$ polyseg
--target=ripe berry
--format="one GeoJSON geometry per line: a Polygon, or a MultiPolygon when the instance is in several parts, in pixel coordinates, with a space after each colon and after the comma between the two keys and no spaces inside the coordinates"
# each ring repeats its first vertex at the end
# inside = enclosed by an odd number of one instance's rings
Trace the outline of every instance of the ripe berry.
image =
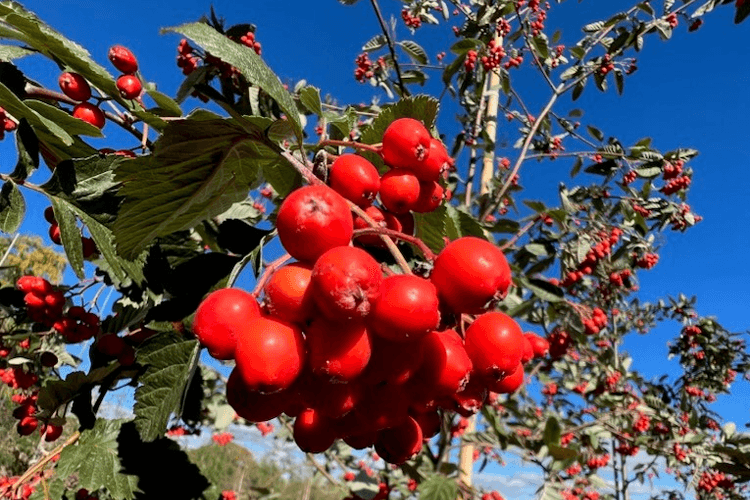
{"type": "Polygon", "coordinates": [[[502,251],[492,243],[476,237],[462,237],[448,244],[436,258],[430,279],[438,290],[441,300],[456,313],[480,314],[493,301],[505,297],[511,282],[510,268],[502,251]]]}
{"type": "Polygon", "coordinates": [[[72,115],[100,129],[104,128],[105,122],[105,116],[101,109],[95,105],[87,102],[83,102],[78,104],[74,107],[72,115]]]}
{"type": "Polygon", "coordinates": [[[372,305],[380,294],[380,287],[383,280],[379,263],[365,251],[356,247],[340,246],[327,251],[314,263],[310,285],[316,302],[322,313],[332,320],[337,321],[354,318],[362,318],[370,314],[372,305]]]}
{"type": "MultiPolygon", "coordinates": [[[[396,216],[375,206],[371,205],[365,209],[365,213],[376,223],[376,227],[398,231],[402,231],[402,224],[396,216]]],[[[365,234],[356,237],[354,241],[364,246],[385,247],[385,244],[379,235],[375,234],[365,234]]],[[[357,215],[354,219],[354,230],[372,227],[362,218],[357,215]]]]}
{"type": "Polygon", "coordinates": [[[427,213],[432,212],[439,207],[443,200],[444,196],[444,189],[438,182],[432,181],[420,181],[419,196],[411,210],[418,213],[427,213]]]}
{"type": "Polygon", "coordinates": [[[344,154],[337,158],[332,164],[329,175],[329,181],[331,188],[352,202],[363,208],[370,206],[375,198],[380,188],[380,176],[374,165],[363,157],[352,154],[344,154]]]}
{"type": "Polygon", "coordinates": [[[524,333],[523,352],[521,363],[524,364],[528,363],[530,360],[534,358],[534,352],[533,347],[528,337],[524,333]]]}
{"type": "Polygon", "coordinates": [[[56,220],[54,215],[54,211],[52,206],[49,206],[45,208],[44,213],[44,217],[47,222],[51,224],[56,223],[56,220]]]}
{"type": "Polygon", "coordinates": [[[309,264],[297,263],[291,263],[277,270],[269,280],[264,289],[265,298],[264,303],[265,309],[269,315],[286,322],[302,324],[307,321],[312,312],[312,296],[309,290],[312,268],[309,264]]]}
{"type": "Polygon", "coordinates": [[[447,176],[447,172],[451,169],[454,164],[454,160],[449,155],[446,149],[439,139],[431,138],[430,143],[429,154],[420,169],[414,170],[415,175],[422,181],[426,182],[439,180],[441,176],[447,176]]]}
{"type": "Polygon", "coordinates": [[[385,163],[393,168],[420,170],[423,162],[427,159],[430,152],[430,145],[431,137],[429,132],[420,121],[410,118],[400,118],[391,123],[385,131],[383,137],[381,154],[385,163]]]}
{"type": "Polygon", "coordinates": [[[308,365],[313,374],[320,377],[341,382],[352,381],[364,371],[371,357],[372,346],[369,332],[363,323],[353,321],[340,324],[333,323],[323,318],[317,318],[305,330],[308,353],[308,365]]]}
{"type": "Polygon", "coordinates": [[[293,437],[295,442],[302,451],[308,453],[320,453],[326,450],[332,445],[336,438],[331,420],[323,415],[318,411],[314,409],[304,409],[297,417],[294,423],[293,432],[293,437]]]}
{"type": "Polygon", "coordinates": [[[417,203],[420,193],[420,185],[419,181],[415,175],[409,171],[405,170],[392,170],[384,174],[381,179],[380,194],[380,199],[383,206],[388,210],[396,214],[408,212],[417,203]]]}
{"type": "Polygon", "coordinates": [[[125,74],[134,74],[138,69],[138,63],[133,53],[125,47],[117,45],[110,48],[108,53],[108,57],[111,63],[120,71],[125,74]]]}
{"type": "Polygon", "coordinates": [[[19,421],[17,425],[17,432],[22,436],[26,436],[31,434],[37,429],[38,423],[37,418],[29,416],[25,416],[19,421]]]}
{"type": "Polygon", "coordinates": [[[530,332],[523,334],[529,341],[532,347],[535,359],[536,358],[544,357],[549,351],[550,346],[548,341],[544,338],[530,332]]]}
{"type": "Polygon", "coordinates": [[[303,374],[294,387],[299,389],[300,400],[306,408],[313,408],[327,417],[338,419],[346,415],[354,409],[363,396],[362,387],[357,381],[348,382],[332,381],[326,377],[317,377],[311,374],[303,374]]]}
{"type": "Polygon", "coordinates": [[[59,425],[48,424],[41,430],[45,437],[45,441],[52,442],[58,439],[61,435],[63,431],[63,427],[59,425]]]}
{"type": "Polygon", "coordinates": [[[227,288],[214,291],[203,300],[197,309],[192,328],[202,345],[206,347],[211,355],[217,359],[228,360],[234,357],[237,340],[250,320],[261,317],[260,307],[254,297],[246,291],[235,288],[227,288]]]}
{"type": "Polygon", "coordinates": [[[270,394],[266,394],[252,390],[245,385],[236,367],[231,373],[227,381],[226,390],[227,402],[239,416],[251,422],[264,422],[275,418],[282,414],[296,396],[296,392],[291,389],[270,394]]]}
{"type": "Polygon", "coordinates": [[[524,373],[523,365],[519,363],[513,372],[501,378],[499,381],[489,384],[488,389],[493,392],[501,394],[511,394],[518,390],[523,383],[524,373]]]}
{"type": "Polygon", "coordinates": [[[140,96],[142,89],[142,85],[139,79],[135,75],[127,74],[119,77],[116,82],[116,85],[122,97],[126,99],[134,99],[140,96]]]}
{"type": "Polygon", "coordinates": [[[276,392],[290,387],[300,373],[305,362],[305,346],[301,330],[296,326],[269,318],[259,317],[246,322],[238,332],[235,352],[236,366],[243,381],[250,389],[268,393],[276,392]]]}
{"type": "Polygon", "coordinates": [[[472,361],[475,372],[487,382],[497,382],[507,375],[512,373],[520,363],[523,353],[523,333],[519,325],[510,317],[500,312],[491,312],[478,316],[475,320],[467,329],[465,335],[465,346],[467,353],[472,361]]]}
{"type": "Polygon", "coordinates": [[[52,242],[58,245],[62,245],[61,236],[61,232],[58,224],[55,223],[50,226],[48,233],[50,238],[52,242]]]}
{"type": "Polygon", "coordinates": [[[411,417],[407,417],[403,423],[395,427],[379,431],[375,443],[375,450],[386,462],[394,464],[400,464],[406,461],[418,453],[422,446],[423,436],[421,428],[415,419],[411,417]]]}
{"type": "Polygon", "coordinates": [[[422,393],[429,392],[436,396],[440,396],[454,394],[463,388],[468,381],[472,367],[472,363],[463,345],[463,341],[457,332],[453,330],[432,331],[422,340],[423,362],[413,379],[420,388],[422,393]]]}
{"type": "Polygon", "coordinates": [[[345,199],[329,187],[322,185],[301,187],[290,194],[280,206],[276,222],[281,244],[291,256],[300,261],[313,263],[324,253],[332,248],[349,245],[353,231],[353,219],[345,199]]]}
{"type": "Polygon", "coordinates": [[[372,353],[371,358],[365,371],[359,380],[366,385],[373,386],[386,384],[395,385],[402,385],[411,379],[420,368],[423,358],[422,339],[406,342],[393,342],[373,334],[372,353]]]}
{"type": "Polygon", "coordinates": [[[106,334],[99,338],[96,344],[96,347],[99,352],[107,356],[113,357],[117,357],[128,347],[125,343],[123,339],[116,334],[112,333],[110,334],[106,334]]]}
{"type": "Polygon", "coordinates": [[[380,296],[375,303],[368,319],[368,323],[376,334],[391,341],[404,341],[420,339],[438,326],[440,320],[439,305],[436,289],[430,281],[413,275],[393,275],[384,279],[380,287],[380,296]]]}
{"type": "Polygon", "coordinates": [[[86,101],[92,97],[91,89],[87,81],[80,75],[76,73],[65,72],[60,75],[58,81],[59,85],[64,94],[75,101],[86,101]]]}

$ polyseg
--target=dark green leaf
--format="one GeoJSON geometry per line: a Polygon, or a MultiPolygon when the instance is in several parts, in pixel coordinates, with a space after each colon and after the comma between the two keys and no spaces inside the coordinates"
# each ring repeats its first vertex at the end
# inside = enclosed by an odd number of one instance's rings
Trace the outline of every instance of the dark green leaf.
{"type": "Polygon", "coordinates": [[[100,384],[118,368],[115,364],[106,367],[96,368],[86,373],[79,371],[68,373],[64,380],[49,379],[42,388],[39,393],[37,405],[43,416],[51,416],[57,409],[73,400],[77,396],[83,392],[88,393],[96,385],[100,384]]]}
{"type": "Polygon", "coordinates": [[[35,51],[24,47],[12,45],[0,45],[0,61],[10,61],[24,57],[31,54],[35,54],[35,51]]]}
{"type": "Polygon", "coordinates": [[[148,89],[146,92],[154,101],[158,107],[163,113],[157,113],[161,116],[177,117],[182,116],[182,110],[177,102],[168,96],[154,89],[148,89]]]}
{"type": "Polygon", "coordinates": [[[465,38],[455,43],[450,47],[450,51],[458,55],[463,55],[469,50],[477,50],[483,46],[481,40],[470,38],[465,38]]]}
{"type": "MultiPolygon", "coordinates": [[[[284,169],[285,160],[264,141],[262,130],[255,136],[250,136],[233,120],[201,120],[187,119],[170,123],[155,145],[154,154],[125,162],[116,170],[116,180],[123,183],[118,195],[125,199],[113,228],[119,253],[131,260],[157,237],[193,227],[204,220],[221,214],[235,203],[246,198],[249,191],[258,184],[260,171],[284,169]]],[[[289,168],[282,173],[285,178],[292,175],[289,168]]]]}
{"type": "Polygon", "coordinates": [[[0,83],[0,101],[5,109],[13,116],[18,119],[26,118],[39,136],[40,129],[45,131],[66,146],[73,145],[73,139],[67,131],[55,122],[42,116],[22,102],[8,87],[0,83]]]}
{"type": "Polygon", "coordinates": [[[306,86],[299,91],[299,97],[302,104],[307,110],[319,116],[323,115],[319,89],[311,86],[306,86]]]}
{"type": "Polygon", "coordinates": [[[547,281],[539,279],[530,279],[527,281],[523,280],[521,281],[534,295],[543,300],[551,303],[564,301],[564,292],[558,287],[551,284],[547,281]]]}
{"type": "Polygon", "coordinates": [[[123,473],[118,448],[118,437],[125,420],[108,420],[98,419],[93,429],[84,431],[76,444],[63,449],[56,467],[57,473],[66,478],[75,474],[77,478],[77,486],[92,491],[97,491],[101,488],[106,488],[109,494],[116,500],[128,500],[133,499],[138,491],[138,480],[136,476],[123,473]]]}
{"type": "Polygon", "coordinates": [[[572,100],[574,101],[578,99],[582,93],[585,87],[585,79],[577,83],[576,84],[573,89],[572,96],[572,100]]]}
{"type": "Polygon", "coordinates": [[[25,214],[26,206],[23,196],[14,182],[9,180],[3,184],[0,194],[0,231],[10,234],[15,233],[21,225],[25,214]]]}
{"type": "Polygon", "coordinates": [[[442,205],[432,212],[423,214],[414,214],[416,230],[417,235],[429,248],[435,252],[439,252],[445,245],[443,237],[446,233],[446,227],[447,211],[446,207],[442,205]]]}
{"type": "Polygon", "coordinates": [[[554,417],[549,417],[546,423],[543,438],[544,443],[549,446],[550,445],[559,445],[561,437],[561,427],[559,421],[554,417]]]}
{"type": "Polygon", "coordinates": [[[32,128],[29,124],[26,118],[20,120],[16,133],[16,143],[18,154],[18,158],[16,166],[11,176],[14,180],[21,181],[25,180],[39,165],[39,142],[32,128]]]}
{"type": "Polygon", "coordinates": [[[549,444],[548,449],[550,456],[557,460],[566,460],[575,458],[578,456],[578,452],[576,450],[559,446],[554,444],[549,444]]]}
{"type": "Polygon", "coordinates": [[[520,224],[518,222],[511,219],[498,219],[493,225],[489,232],[496,233],[504,233],[513,234],[518,232],[520,228],[520,224]]]}
{"type": "Polygon", "coordinates": [[[138,349],[137,356],[138,362],[146,367],[146,372],[139,379],[140,384],[135,393],[134,413],[136,417],[134,422],[143,440],[152,441],[164,435],[170,415],[179,411],[182,403],[185,389],[195,368],[200,347],[197,341],[193,340],[186,341],[175,334],[165,333],[151,338],[138,349]]]}
{"type": "Polygon", "coordinates": [[[615,70],[614,75],[617,91],[619,95],[622,95],[624,91],[624,77],[622,71],[618,70],[615,70]]]}
{"type": "Polygon", "coordinates": [[[635,171],[639,177],[644,178],[653,179],[662,174],[662,168],[658,166],[645,166],[641,167],[635,169],[635,171]]]}
{"type": "Polygon", "coordinates": [[[207,24],[198,22],[161,30],[165,32],[175,32],[180,33],[192,39],[212,55],[237,68],[250,83],[259,87],[276,102],[292,124],[299,141],[302,142],[303,134],[301,122],[293,100],[279,79],[254,50],[241,44],[234,42],[218,32],[207,24]]]}
{"type": "Polygon", "coordinates": [[[589,125],[586,126],[588,132],[591,136],[599,141],[603,141],[604,137],[604,134],[597,128],[593,126],[589,125]]]}
{"type": "Polygon", "coordinates": [[[83,250],[80,230],[77,225],[76,215],[69,204],[62,200],[52,197],[51,201],[56,219],[59,226],[62,244],[71,267],[74,272],[79,279],[84,279],[83,258],[83,250]]]}
{"type": "Polygon", "coordinates": [[[428,478],[419,485],[417,489],[420,500],[455,500],[458,495],[458,484],[455,478],[437,474],[428,478]]]}
{"type": "Polygon", "coordinates": [[[37,112],[41,116],[58,125],[64,128],[69,135],[83,135],[95,137],[104,137],[99,128],[73,116],[67,112],[61,109],[37,100],[28,99],[23,101],[25,105],[37,112]]]}
{"type": "Polygon", "coordinates": [[[745,2],[739,6],[735,14],[734,21],[735,24],[738,24],[744,21],[750,14],[750,3],[745,2]]]}
{"type": "Polygon", "coordinates": [[[428,64],[428,57],[424,49],[418,44],[410,40],[406,40],[404,41],[398,42],[402,48],[416,63],[421,64],[428,64]]]}

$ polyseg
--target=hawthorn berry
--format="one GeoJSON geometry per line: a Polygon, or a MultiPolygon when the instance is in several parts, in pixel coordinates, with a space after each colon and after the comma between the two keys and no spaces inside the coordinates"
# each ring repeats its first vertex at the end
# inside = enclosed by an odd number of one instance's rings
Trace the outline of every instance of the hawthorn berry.
{"type": "Polygon", "coordinates": [[[305,345],[301,330],[296,326],[270,318],[258,317],[245,322],[237,332],[237,341],[235,351],[236,366],[245,385],[250,389],[268,393],[276,392],[290,387],[300,373],[305,362],[305,345]]]}
{"type": "Polygon", "coordinates": [[[296,392],[290,389],[269,394],[262,393],[251,389],[245,385],[237,367],[231,372],[226,385],[226,392],[227,402],[239,416],[251,422],[262,422],[274,419],[283,413],[296,397],[296,392]]]}
{"type": "Polygon", "coordinates": [[[116,84],[121,96],[125,99],[135,99],[139,97],[143,88],[141,82],[135,75],[130,74],[126,74],[121,76],[117,79],[116,84]]]}
{"type": "Polygon", "coordinates": [[[432,212],[440,206],[444,198],[444,189],[438,182],[432,181],[420,181],[419,186],[419,195],[417,200],[412,207],[411,210],[418,213],[427,213],[432,212]]]}
{"type": "Polygon", "coordinates": [[[293,437],[296,444],[303,452],[310,453],[320,453],[326,450],[332,445],[336,438],[331,420],[314,409],[309,408],[302,411],[297,417],[294,423],[293,430],[293,437]]]}
{"type": "Polygon", "coordinates": [[[424,162],[429,157],[431,136],[429,132],[422,122],[412,118],[401,118],[392,122],[386,129],[383,136],[381,154],[385,163],[391,167],[398,169],[421,170],[424,162]]]}
{"type": "Polygon", "coordinates": [[[472,363],[464,347],[463,341],[456,331],[448,329],[443,331],[431,331],[421,342],[423,353],[423,362],[412,380],[422,394],[429,393],[439,396],[454,394],[462,389],[468,381],[472,367],[472,363]]]}
{"type": "Polygon", "coordinates": [[[455,313],[479,314],[492,302],[505,297],[511,282],[511,271],[503,252],[495,245],[485,240],[475,237],[462,237],[448,244],[437,256],[430,279],[437,289],[441,300],[455,313]]]}
{"type": "Polygon", "coordinates": [[[249,293],[243,290],[235,288],[225,288],[210,293],[198,306],[192,328],[201,344],[207,348],[212,357],[216,359],[227,360],[234,357],[237,340],[245,328],[248,322],[261,316],[260,308],[255,298],[249,293]]]}
{"type": "Polygon", "coordinates": [[[371,313],[368,319],[368,323],[376,334],[391,341],[406,341],[419,339],[437,327],[440,321],[439,305],[437,291],[431,281],[412,275],[393,275],[383,279],[380,289],[380,295],[373,305],[371,313]]]}
{"type": "Polygon", "coordinates": [[[509,316],[500,312],[488,312],[477,317],[474,321],[466,330],[464,342],[467,353],[472,361],[475,372],[486,381],[491,383],[500,381],[503,377],[514,372],[522,359],[524,337],[520,326],[509,316]]]}
{"type": "Polygon", "coordinates": [[[313,300],[309,287],[312,271],[312,265],[301,263],[291,263],[277,270],[271,277],[264,288],[264,308],[269,315],[286,322],[302,324],[306,322],[312,313],[313,300]]]}
{"type": "Polygon", "coordinates": [[[138,63],[136,58],[132,52],[124,46],[117,45],[110,48],[108,54],[108,58],[115,68],[125,74],[134,74],[138,69],[138,63]]]}
{"type": "Polygon", "coordinates": [[[352,381],[364,371],[370,359],[372,350],[372,344],[369,332],[363,323],[354,321],[337,324],[323,318],[317,318],[305,329],[306,341],[308,352],[308,366],[312,373],[320,377],[340,382],[352,381]]]}
{"type": "Polygon", "coordinates": [[[78,104],[74,107],[72,115],[100,129],[104,128],[105,122],[105,115],[99,107],[93,104],[87,102],[83,102],[78,104]]]}
{"type": "Polygon", "coordinates": [[[422,168],[414,170],[415,175],[422,181],[426,182],[433,181],[438,181],[442,176],[446,176],[448,171],[453,167],[454,161],[449,155],[445,147],[439,139],[431,138],[428,157],[423,163],[422,168]]]}
{"type": "MultiPolygon", "coordinates": [[[[383,228],[396,231],[402,232],[403,227],[401,222],[397,216],[376,206],[372,205],[364,210],[366,214],[376,223],[375,227],[383,228]]],[[[375,234],[364,234],[355,237],[354,241],[364,246],[385,247],[385,244],[379,235],[375,234]]],[[[354,230],[372,227],[361,217],[357,215],[354,219],[354,230]]]]}
{"type": "Polygon", "coordinates": [[[403,463],[414,456],[422,448],[423,440],[423,435],[421,427],[414,418],[407,416],[403,423],[395,427],[384,429],[378,432],[375,442],[375,451],[387,462],[393,464],[399,464],[403,463]]]}
{"type": "Polygon", "coordinates": [[[323,315],[334,321],[341,321],[353,318],[363,318],[370,314],[372,306],[379,296],[381,284],[383,280],[380,265],[373,257],[360,248],[345,246],[340,246],[329,250],[319,257],[313,266],[310,284],[315,301],[323,315]]]}
{"type": "Polygon", "coordinates": [[[380,190],[379,194],[382,205],[388,210],[396,214],[400,214],[410,211],[419,199],[420,193],[420,183],[418,179],[412,172],[405,170],[392,170],[384,174],[381,179],[380,190]]]}
{"type": "Polygon", "coordinates": [[[523,383],[524,373],[523,365],[520,362],[512,372],[504,376],[499,380],[488,385],[488,389],[499,394],[511,394],[518,390],[523,383]]]}
{"type": "Polygon", "coordinates": [[[332,189],[362,208],[370,207],[380,188],[380,176],[375,166],[362,156],[351,154],[340,155],[333,163],[329,173],[329,183],[332,189]]]}
{"type": "Polygon", "coordinates": [[[75,101],[86,101],[91,98],[92,93],[91,88],[87,81],[80,74],[69,72],[63,72],[58,79],[58,84],[65,95],[75,101]]]}
{"type": "Polygon", "coordinates": [[[282,203],[279,209],[276,223],[281,244],[292,257],[303,262],[313,263],[324,253],[332,248],[350,244],[353,231],[353,219],[345,199],[326,185],[312,185],[300,188],[292,192],[282,203]]]}

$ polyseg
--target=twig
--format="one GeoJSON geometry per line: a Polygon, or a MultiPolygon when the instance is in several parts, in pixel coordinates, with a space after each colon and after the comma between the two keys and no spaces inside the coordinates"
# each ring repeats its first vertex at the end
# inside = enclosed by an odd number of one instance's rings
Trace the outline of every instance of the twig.
{"type": "Polygon", "coordinates": [[[364,144],[362,143],[350,141],[333,140],[327,139],[328,140],[323,140],[318,143],[318,146],[322,147],[329,146],[341,147],[357,149],[371,152],[380,155],[380,148],[375,145],[364,144]]]}
{"type": "Polygon", "coordinates": [[[254,290],[253,289],[252,295],[257,299],[261,292],[272,275],[292,257],[287,253],[282,256],[274,261],[267,265],[262,276],[259,279],[254,290]]]}
{"type": "Polygon", "coordinates": [[[409,93],[403,82],[400,67],[397,58],[393,41],[388,30],[378,4],[377,0],[371,0],[371,3],[378,19],[382,31],[386,39],[396,72],[398,80],[398,85],[401,92],[401,96],[408,96],[409,93]]]}
{"type": "Polygon", "coordinates": [[[436,257],[434,253],[422,240],[413,236],[407,235],[401,232],[385,228],[373,227],[354,230],[354,236],[355,238],[360,235],[369,234],[374,234],[390,236],[412,244],[418,247],[427,259],[431,261],[434,261],[436,257]]]}
{"type": "Polygon", "coordinates": [[[0,261],[0,267],[3,266],[6,260],[10,254],[12,249],[17,241],[20,235],[20,233],[16,233],[13,238],[8,247],[5,253],[0,261]]]}
{"type": "Polygon", "coordinates": [[[61,453],[64,448],[73,444],[80,438],[80,431],[76,431],[63,443],[58,446],[32,466],[15,482],[12,488],[14,495],[22,485],[29,480],[32,476],[38,472],[57,455],[61,453]]]}
{"type": "MultiPolygon", "coordinates": [[[[405,258],[393,241],[387,236],[380,234],[380,238],[386,245],[388,249],[405,274],[411,274],[411,270],[405,258]]],[[[378,227],[375,221],[363,210],[355,204],[347,200],[350,208],[354,213],[360,217],[371,227],[376,228],[378,227]]]]}
{"type": "Polygon", "coordinates": [[[537,216],[529,222],[523,227],[509,240],[499,247],[503,251],[513,245],[520,237],[531,229],[540,218],[541,217],[537,216]]]}

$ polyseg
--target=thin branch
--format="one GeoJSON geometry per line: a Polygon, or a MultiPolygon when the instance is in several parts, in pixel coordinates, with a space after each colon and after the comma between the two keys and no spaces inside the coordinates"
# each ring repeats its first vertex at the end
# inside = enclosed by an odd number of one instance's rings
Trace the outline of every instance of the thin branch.
{"type": "Polygon", "coordinates": [[[354,230],[354,236],[355,238],[360,235],[369,234],[375,234],[389,236],[399,239],[417,246],[427,259],[431,261],[434,261],[436,257],[434,253],[423,241],[416,237],[405,234],[401,232],[385,228],[373,227],[354,230]]]}
{"type": "Polygon", "coordinates": [[[54,459],[57,455],[61,453],[63,449],[75,443],[80,437],[80,431],[76,431],[63,443],[58,446],[46,455],[35,464],[28,469],[13,485],[12,490],[14,494],[33,476],[38,472],[44,468],[44,466],[54,459]]]}
{"type": "Polygon", "coordinates": [[[531,229],[540,219],[539,215],[529,222],[523,227],[509,240],[499,247],[503,251],[513,245],[520,237],[531,229]]]}
{"type": "Polygon", "coordinates": [[[382,31],[386,39],[396,72],[398,80],[398,85],[401,92],[401,96],[408,96],[409,93],[404,84],[402,78],[401,70],[397,58],[394,44],[382,14],[377,0],[371,0],[371,3],[378,19],[382,31]]]}

